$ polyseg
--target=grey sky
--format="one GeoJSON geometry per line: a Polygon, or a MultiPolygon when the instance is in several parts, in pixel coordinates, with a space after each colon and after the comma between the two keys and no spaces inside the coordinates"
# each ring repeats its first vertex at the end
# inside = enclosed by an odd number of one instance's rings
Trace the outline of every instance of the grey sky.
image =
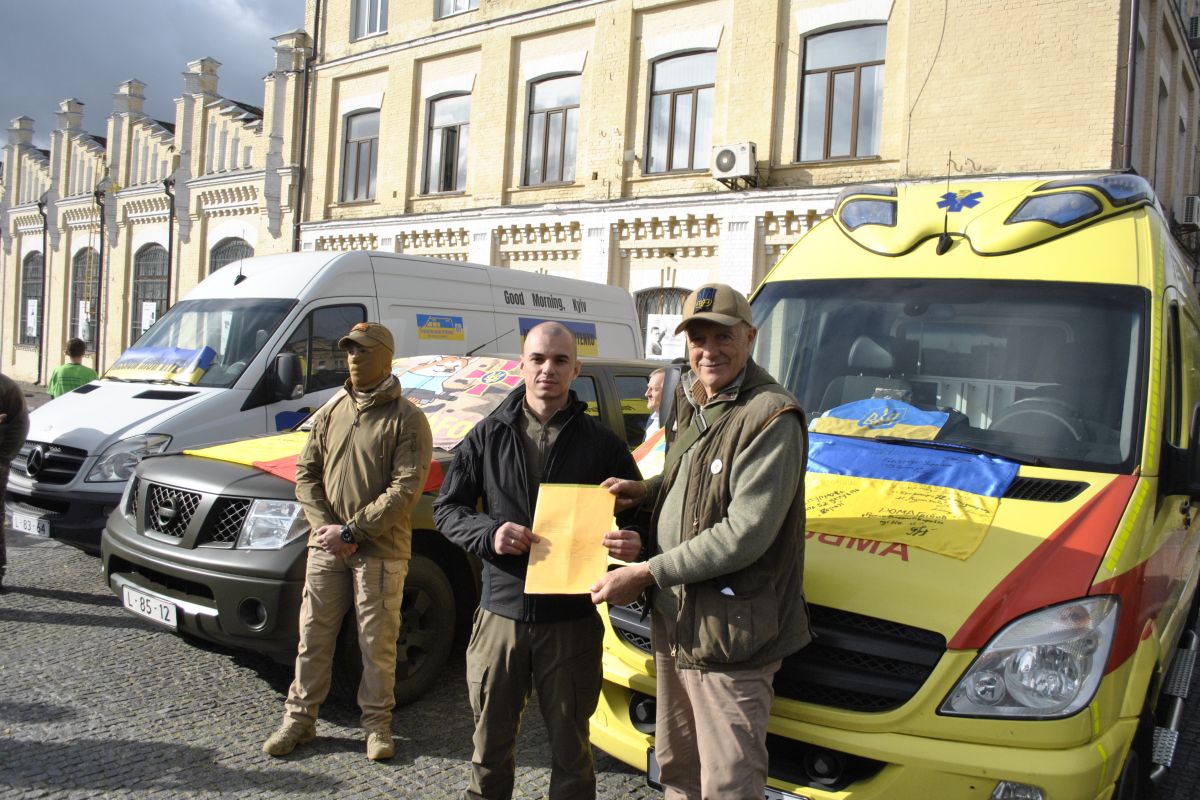
{"type": "Polygon", "coordinates": [[[305,0],[0,0],[0,127],[0,142],[6,142],[11,120],[22,115],[34,118],[35,145],[47,148],[59,101],[73,96],[84,103],[83,129],[103,137],[112,107],[112,96],[120,83],[133,77],[146,84],[146,113],[159,120],[174,121],[174,99],[183,92],[183,73],[188,62],[209,56],[220,62],[218,91],[221,95],[257,106],[263,106],[263,77],[274,66],[271,37],[303,27],[305,0]]]}

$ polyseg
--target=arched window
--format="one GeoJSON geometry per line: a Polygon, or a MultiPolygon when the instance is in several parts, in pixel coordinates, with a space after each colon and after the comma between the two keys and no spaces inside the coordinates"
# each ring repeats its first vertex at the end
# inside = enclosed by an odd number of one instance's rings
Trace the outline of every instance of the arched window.
{"type": "Polygon", "coordinates": [[[22,267],[20,307],[18,311],[18,344],[36,346],[40,341],[43,307],[43,256],[41,252],[32,252],[25,257],[22,267]]]}
{"type": "Polygon", "coordinates": [[[129,340],[131,346],[152,325],[167,308],[167,282],[168,258],[166,249],[157,244],[148,244],[140,249],[134,256],[132,291],[131,326],[129,340]]]}
{"type": "Polygon", "coordinates": [[[665,58],[654,63],[652,73],[649,131],[645,172],[660,173],[669,171],[706,169],[709,161],[716,72],[716,51],[705,51],[665,58]]]}
{"type": "Polygon", "coordinates": [[[580,100],[581,76],[577,74],[546,79],[530,84],[525,179],[525,184],[530,186],[546,183],[573,182],[575,177],[575,162],[580,100]]]}
{"type": "Polygon", "coordinates": [[[467,154],[471,94],[457,94],[430,100],[428,107],[426,167],[422,192],[427,194],[464,191],[467,174],[467,154]]]}
{"type": "Polygon", "coordinates": [[[799,161],[871,157],[879,154],[882,104],[884,59],[886,44],[886,25],[871,25],[808,36],[804,43],[799,161]]]}
{"type": "Polygon", "coordinates": [[[222,240],[210,250],[209,259],[209,274],[235,261],[254,256],[254,248],[240,238],[231,237],[222,240]]]}
{"type": "Polygon", "coordinates": [[[683,303],[690,292],[690,289],[671,287],[655,287],[636,292],[634,296],[636,308],[642,328],[645,334],[647,356],[654,357],[671,355],[665,348],[664,340],[669,339],[674,335],[674,329],[683,314],[683,303]],[[665,319],[660,315],[668,315],[665,319]]]}
{"type": "Polygon", "coordinates": [[[95,352],[97,337],[100,288],[100,253],[93,248],[88,247],[78,250],[72,261],[71,300],[68,316],[69,326],[66,338],[80,338],[85,342],[88,352],[95,352]]]}

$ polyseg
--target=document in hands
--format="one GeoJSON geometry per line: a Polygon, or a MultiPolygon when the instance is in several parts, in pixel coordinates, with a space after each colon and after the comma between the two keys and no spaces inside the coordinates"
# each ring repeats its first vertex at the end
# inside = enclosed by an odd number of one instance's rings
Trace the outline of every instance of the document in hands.
{"type": "Polygon", "coordinates": [[[532,529],[539,540],[531,545],[525,588],[525,592],[531,594],[587,594],[592,586],[603,577],[607,567],[608,552],[603,543],[604,535],[615,528],[614,512],[615,497],[602,487],[565,484],[541,484],[532,529]]]}

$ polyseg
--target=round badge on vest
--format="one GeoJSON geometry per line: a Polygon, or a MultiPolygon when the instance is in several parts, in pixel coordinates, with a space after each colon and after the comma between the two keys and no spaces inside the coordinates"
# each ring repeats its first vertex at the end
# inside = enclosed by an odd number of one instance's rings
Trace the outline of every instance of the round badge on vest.
{"type": "Polygon", "coordinates": [[[720,473],[723,467],[723,463],[721,459],[717,458],[712,461],[710,465],[710,471],[714,476],[720,473]]]}

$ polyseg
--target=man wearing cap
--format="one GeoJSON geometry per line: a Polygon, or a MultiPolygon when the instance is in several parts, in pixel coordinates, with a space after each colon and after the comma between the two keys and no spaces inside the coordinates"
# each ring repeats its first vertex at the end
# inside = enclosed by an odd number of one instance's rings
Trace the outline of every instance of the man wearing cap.
{"type": "Polygon", "coordinates": [[[802,648],[812,638],[802,592],[805,509],[803,474],[807,450],[805,418],[794,397],[749,357],[757,333],[746,298],[726,284],[708,284],[688,295],[678,332],[685,332],[691,370],[679,380],[672,420],[666,420],[668,449],[662,474],[644,482],[611,478],[604,483],[618,498],[618,509],[645,503],[652,505],[650,560],[610,571],[592,590],[593,601],[626,604],[650,589],[657,689],[655,749],[666,798],[762,798],[767,775],[766,731],[773,696],[772,681],[782,659],[802,648]]]}
{"type": "Polygon", "coordinates": [[[300,621],[300,644],[281,726],[263,745],[264,753],[280,757],[315,738],[318,709],[330,690],[333,649],[345,614],[354,605],[363,667],[358,696],[368,758],[376,761],[394,756],[391,722],[394,699],[396,652],[403,584],[411,554],[411,514],[424,487],[432,456],[432,436],[426,417],[404,398],[390,369],[395,343],[389,330],[379,323],[358,323],[337,345],[347,353],[350,378],[343,390],[315,414],[312,429],[296,467],[296,493],[309,524],[308,557],[300,621]]]}

